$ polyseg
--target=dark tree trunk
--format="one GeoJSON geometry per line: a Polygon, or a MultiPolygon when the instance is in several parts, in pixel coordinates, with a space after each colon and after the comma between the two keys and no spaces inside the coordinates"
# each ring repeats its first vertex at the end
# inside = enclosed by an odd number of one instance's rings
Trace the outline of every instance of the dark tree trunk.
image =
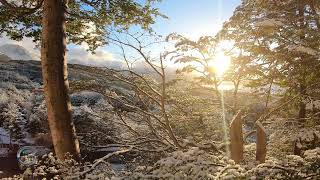
{"type": "Polygon", "coordinates": [[[66,51],[66,30],[65,26],[66,20],[65,14],[66,10],[66,6],[63,0],[44,0],[43,10],[42,29],[41,55],[42,69],[45,96],[48,114],[48,120],[50,129],[55,152],[57,157],[62,160],[65,158],[65,154],[69,152],[75,159],[79,160],[79,144],[75,134],[75,129],[72,120],[70,99],[68,94],[69,88],[67,77],[67,64],[65,55],[66,51]]]}

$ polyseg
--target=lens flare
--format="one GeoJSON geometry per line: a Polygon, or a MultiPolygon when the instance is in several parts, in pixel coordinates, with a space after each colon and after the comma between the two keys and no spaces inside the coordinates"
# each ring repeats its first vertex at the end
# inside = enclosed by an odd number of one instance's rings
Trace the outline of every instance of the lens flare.
{"type": "Polygon", "coordinates": [[[211,70],[212,71],[219,77],[223,76],[223,75],[228,68],[229,68],[231,60],[229,56],[224,55],[224,53],[218,53],[211,61],[210,59],[208,63],[211,70]]]}

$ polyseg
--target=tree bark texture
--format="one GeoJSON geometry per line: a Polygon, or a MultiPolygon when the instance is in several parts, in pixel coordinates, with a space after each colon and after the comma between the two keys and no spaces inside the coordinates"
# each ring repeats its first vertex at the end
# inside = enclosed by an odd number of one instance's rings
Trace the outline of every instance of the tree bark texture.
{"type": "Polygon", "coordinates": [[[45,97],[47,108],[49,125],[52,137],[53,144],[56,156],[61,160],[65,159],[65,154],[70,153],[75,159],[79,160],[80,155],[79,144],[75,134],[75,130],[72,119],[70,98],[68,94],[69,86],[67,76],[67,63],[65,55],[66,51],[66,19],[65,15],[66,11],[66,5],[63,0],[44,0],[43,9],[42,29],[41,52],[41,59],[44,88],[45,97]]]}

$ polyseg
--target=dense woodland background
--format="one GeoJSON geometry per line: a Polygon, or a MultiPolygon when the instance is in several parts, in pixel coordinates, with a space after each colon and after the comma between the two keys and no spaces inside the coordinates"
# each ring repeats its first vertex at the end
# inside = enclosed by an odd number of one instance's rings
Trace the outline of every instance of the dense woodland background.
{"type": "Polygon", "coordinates": [[[204,36],[195,41],[176,33],[161,36],[150,27],[156,17],[167,18],[154,7],[159,2],[150,0],[143,3],[131,0],[121,1],[116,0],[88,1],[84,0],[64,2],[60,1],[24,1],[20,4],[4,0],[0,0],[0,33],[18,41],[25,37],[31,37],[41,45],[41,62],[26,58],[31,56],[23,47],[10,45],[0,46],[0,131],[2,143],[12,146],[45,146],[50,153],[39,157],[37,163],[24,168],[12,178],[83,179],[320,179],[320,43],[320,0],[288,0],[284,1],[266,0],[244,0],[215,36],[204,36]],[[66,63],[66,42],[76,44],[87,43],[90,51],[94,51],[98,46],[112,45],[119,48],[123,67],[95,67],[66,63]],[[236,153],[244,152],[240,161],[234,160],[230,123],[239,120],[242,133],[238,137],[243,145],[236,153]],[[266,134],[266,160],[256,159],[257,131],[260,127],[266,134]],[[222,75],[210,62],[219,52],[232,59],[229,67],[222,75]],[[51,6],[57,8],[55,14],[50,13],[51,6]],[[88,33],[88,26],[93,30],[88,33]]]}

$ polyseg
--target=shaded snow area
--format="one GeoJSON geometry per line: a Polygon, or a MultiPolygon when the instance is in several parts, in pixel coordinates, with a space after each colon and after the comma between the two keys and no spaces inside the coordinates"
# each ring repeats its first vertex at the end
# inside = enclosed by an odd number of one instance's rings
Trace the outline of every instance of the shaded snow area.
{"type": "Polygon", "coordinates": [[[10,142],[9,134],[8,133],[4,128],[0,127],[0,144],[9,144],[10,142]]]}
{"type": "Polygon", "coordinates": [[[102,94],[96,92],[90,91],[84,90],[86,91],[83,91],[71,94],[70,99],[71,97],[71,102],[73,106],[79,106],[87,104],[87,105],[91,106],[96,104],[101,100],[104,98],[102,94]]]}
{"type": "Polygon", "coordinates": [[[9,148],[2,148],[1,146],[0,151],[0,157],[6,157],[9,152],[9,148]]]}
{"type": "Polygon", "coordinates": [[[1,144],[9,144],[10,142],[9,134],[8,134],[6,130],[1,127],[0,128],[0,157],[4,157],[7,156],[7,155],[9,151],[10,150],[6,147],[1,147],[1,144]]]}

